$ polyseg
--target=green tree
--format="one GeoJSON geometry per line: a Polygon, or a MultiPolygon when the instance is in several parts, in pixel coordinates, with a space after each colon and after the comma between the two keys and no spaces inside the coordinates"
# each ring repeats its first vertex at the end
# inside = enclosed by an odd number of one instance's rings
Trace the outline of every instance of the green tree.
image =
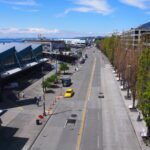
{"type": "Polygon", "coordinates": [[[139,101],[139,108],[141,109],[145,120],[148,128],[148,133],[147,133],[150,137],[150,49],[148,48],[144,48],[142,51],[139,61],[138,75],[137,86],[137,93],[139,101]]]}
{"type": "Polygon", "coordinates": [[[65,48],[66,51],[71,51],[71,47],[68,45],[66,45],[65,48]]]}
{"type": "Polygon", "coordinates": [[[66,71],[69,70],[69,66],[65,63],[61,63],[63,64],[60,64],[60,71],[64,71],[64,75],[66,71]]]}
{"type": "Polygon", "coordinates": [[[45,93],[46,91],[48,90],[46,89],[51,87],[51,83],[52,82],[48,81],[48,79],[47,79],[42,82],[42,86],[45,93]]]}

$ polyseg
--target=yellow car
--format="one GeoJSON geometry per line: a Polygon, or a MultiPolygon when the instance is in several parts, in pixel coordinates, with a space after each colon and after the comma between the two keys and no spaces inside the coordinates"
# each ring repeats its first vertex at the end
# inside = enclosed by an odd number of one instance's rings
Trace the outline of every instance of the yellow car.
{"type": "Polygon", "coordinates": [[[64,97],[67,98],[72,97],[74,93],[73,89],[71,88],[69,88],[69,90],[68,88],[64,94],[64,97]]]}

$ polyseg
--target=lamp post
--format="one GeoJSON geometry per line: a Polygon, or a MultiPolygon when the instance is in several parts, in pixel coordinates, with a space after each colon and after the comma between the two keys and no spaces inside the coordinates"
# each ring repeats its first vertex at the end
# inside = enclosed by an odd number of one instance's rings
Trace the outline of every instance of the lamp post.
{"type": "Polygon", "coordinates": [[[42,78],[42,82],[43,94],[43,115],[46,116],[46,114],[45,109],[46,111],[45,106],[45,95],[44,84],[44,80],[43,69],[43,65],[42,68],[42,73],[43,77],[42,78]]]}

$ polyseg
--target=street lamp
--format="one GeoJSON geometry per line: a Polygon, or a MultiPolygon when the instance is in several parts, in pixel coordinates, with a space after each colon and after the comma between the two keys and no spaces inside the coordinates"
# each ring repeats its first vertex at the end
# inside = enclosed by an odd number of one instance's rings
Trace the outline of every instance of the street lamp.
{"type": "Polygon", "coordinates": [[[46,112],[45,109],[46,111],[45,106],[45,95],[44,84],[44,80],[43,69],[43,65],[42,68],[42,73],[43,77],[42,78],[42,82],[43,94],[43,115],[46,116],[46,112]]]}

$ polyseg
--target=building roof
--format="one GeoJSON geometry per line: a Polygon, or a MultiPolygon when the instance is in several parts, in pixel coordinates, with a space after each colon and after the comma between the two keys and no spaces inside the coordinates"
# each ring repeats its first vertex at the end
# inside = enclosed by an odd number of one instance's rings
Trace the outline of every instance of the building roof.
{"type": "Polygon", "coordinates": [[[150,29],[150,22],[148,22],[138,27],[138,29],[150,29]]]}
{"type": "Polygon", "coordinates": [[[41,46],[41,44],[39,44],[33,43],[35,44],[31,44],[31,46],[33,50],[41,46]]]}
{"type": "Polygon", "coordinates": [[[9,43],[0,43],[0,53],[4,52],[13,48],[15,46],[13,46],[9,43]]]}

